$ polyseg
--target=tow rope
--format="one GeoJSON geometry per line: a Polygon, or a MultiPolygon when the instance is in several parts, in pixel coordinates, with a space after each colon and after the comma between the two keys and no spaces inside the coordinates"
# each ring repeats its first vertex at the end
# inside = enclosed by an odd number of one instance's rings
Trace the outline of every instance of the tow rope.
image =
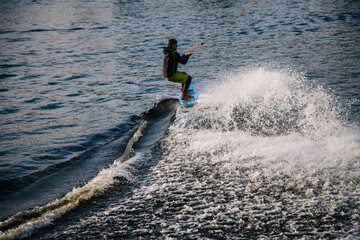
{"type": "Polygon", "coordinates": [[[200,44],[196,47],[190,50],[189,53],[193,54],[195,51],[209,40],[219,33],[222,30],[232,23],[238,18],[242,15],[247,11],[260,2],[262,0],[257,0],[255,3],[248,8],[243,11],[242,13],[237,16],[232,20],[229,22],[215,33],[200,44]]]}

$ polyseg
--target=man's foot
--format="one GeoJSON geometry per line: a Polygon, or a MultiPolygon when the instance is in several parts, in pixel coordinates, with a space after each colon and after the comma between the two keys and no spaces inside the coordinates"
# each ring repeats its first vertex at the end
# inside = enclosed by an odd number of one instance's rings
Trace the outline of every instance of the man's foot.
{"type": "Polygon", "coordinates": [[[187,95],[182,94],[181,99],[182,100],[190,100],[194,99],[194,97],[187,95]]]}

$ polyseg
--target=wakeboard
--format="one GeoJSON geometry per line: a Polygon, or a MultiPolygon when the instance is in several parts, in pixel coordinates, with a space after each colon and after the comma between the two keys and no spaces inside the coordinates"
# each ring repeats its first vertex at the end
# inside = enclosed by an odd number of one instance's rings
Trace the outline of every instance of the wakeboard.
{"type": "Polygon", "coordinates": [[[188,95],[193,97],[193,99],[187,100],[181,100],[181,91],[179,97],[180,104],[184,104],[182,105],[194,102],[198,99],[198,94],[194,86],[190,86],[189,89],[190,91],[192,88],[193,92],[188,94],[188,95]]]}

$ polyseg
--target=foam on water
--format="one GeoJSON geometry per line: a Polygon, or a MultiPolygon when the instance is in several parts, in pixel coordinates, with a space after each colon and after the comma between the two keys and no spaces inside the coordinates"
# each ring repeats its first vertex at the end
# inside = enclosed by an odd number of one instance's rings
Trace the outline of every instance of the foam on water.
{"type": "MultiPolygon", "coordinates": [[[[320,237],[332,236],[353,237],[358,235],[359,208],[360,144],[360,132],[358,126],[347,122],[344,108],[328,93],[320,87],[309,84],[305,76],[290,69],[262,68],[256,68],[243,72],[235,73],[227,76],[216,86],[199,92],[199,101],[191,108],[179,108],[176,119],[162,145],[170,152],[163,154],[167,160],[165,168],[181,169],[187,180],[194,177],[200,181],[189,180],[190,187],[186,190],[191,192],[195,196],[219,196],[209,199],[205,209],[211,211],[214,204],[223,195],[234,193],[234,199],[230,203],[222,205],[226,210],[224,214],[234,219],[241,219],[240,227],[248,225],[249,229],[261,232],[268,236],[283,236],[280,234],[296,237],[314,234],[320,237]],[[303,224],[307,218],[312,220],[311,224],[303,224]],[[263,226],[271,225],[270,229],[278,229],[273,232],[263,226]],[[231,211],[238,208],[242,209],[235,213],[231,211]],[[340,224],[336,231],[335,223],[340,224]]],[[[168,182],[182,182],[174,174],[165,174],[176,179],[168,182]]],[[[160,180],[160,189],[169,187],[160,180]]],[[[246,229],[241,233],[249,237],[248,233],[246,229]]],[[[180,185],[172,188],[181,189],[180,185]]],[[[221,224],[216,227],[221,229],[221,224]]]]}
{"type": "Polygon", "coordinates": [[[254,183],[247,186],[249,188],[262,185],[264,180],[273,181],[286,188],[290,187],[298,194],[316,196],[321,193],[324,197],[327,191],[334,191],[355,197],[359,195],[358,181],[360,173],[360,132],[358,126],[347,122],[345,111],[339,102],[322,88],[309,84],[305,76],[290,69],[281,69],[262,67],[232,74],[225,77],[218,86],[210,87],[200,98],[199,103],[192,108],[181,108],[171,129],[174,133],[171,137],[175,148],[188,146],[189,152],[186,158],[201,164],[217,166],[215,171],[224,177],[244,176],[254,183]]]}
{"type": "Polygon", "coordinates": [[[290,69],[280,69],[256,68],[243,72],[227,75],[217,87],[209,87],[206,94],[202,94],[198,104],[192,109],[180,108],[174,131],[179,131],[178,138],[188,141],[192,154],[202,156],[210,153],[212,162],[227,162],[226,166],[235,169],[237,165],[246,166],[263,165],[263,174],[267,175],[282,174],[300,175],[315,173],[324,169],[343,169],[348,174],[345,170],[349,168],[358,166],[358,159],[360,155],[360,132],[358,127],[346,122],[346,115],[340,104],[328,93],[320,87],[310,85],[305,76],[290,69]],[[183,134],[184,128],[193,130],[183,134]]]}

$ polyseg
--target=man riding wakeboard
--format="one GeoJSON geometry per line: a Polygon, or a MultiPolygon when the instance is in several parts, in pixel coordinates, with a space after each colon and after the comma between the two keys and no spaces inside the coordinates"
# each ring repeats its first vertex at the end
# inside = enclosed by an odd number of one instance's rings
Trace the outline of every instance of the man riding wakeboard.
{"type": "Polygon", "coordinates": [[[192,78],[184,72],[177,71],[178,64],[179,62],[185,65],[190,57],[191,53],[187,53],[181,56],[177,51],[177,39],[168,39],[167,46],[163,48],[163,71],[162,73],[166,80],[173,82],[180,83],[182,84],[181,91],[181,100],[190,100],[194,98],[187,94],[194,90],[189,90],[189,86],[190,86],[192,78]]]}

